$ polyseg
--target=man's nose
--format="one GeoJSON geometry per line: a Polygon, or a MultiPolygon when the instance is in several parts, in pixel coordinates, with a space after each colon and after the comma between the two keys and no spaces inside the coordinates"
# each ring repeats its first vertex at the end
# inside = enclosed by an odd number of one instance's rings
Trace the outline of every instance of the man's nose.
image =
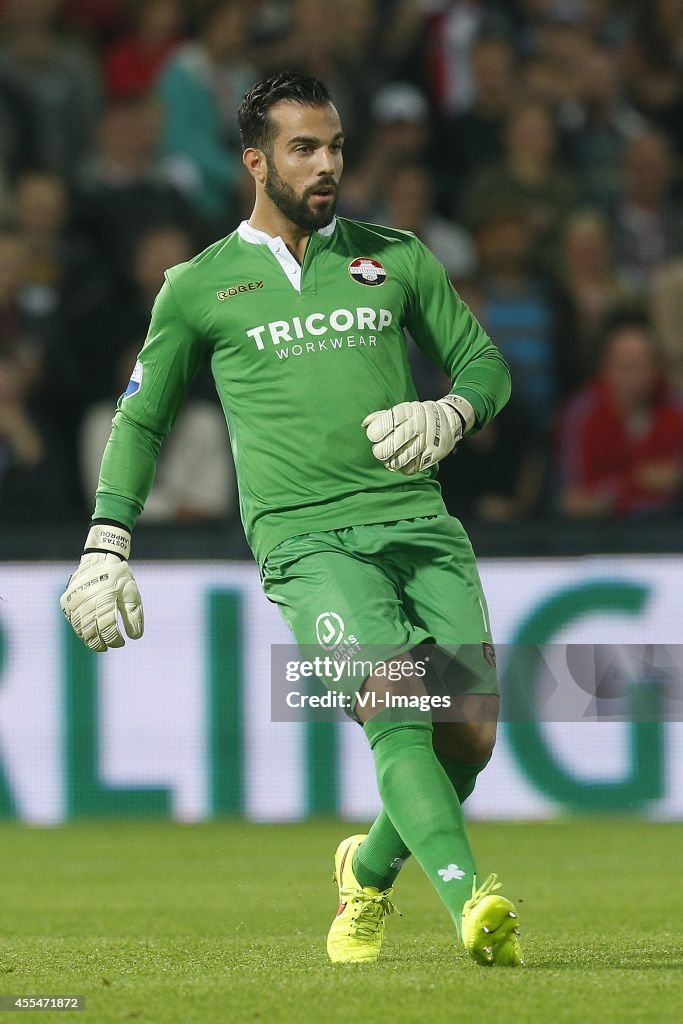
{"type": "Polygon", "coordinates": [[[335,165],[334,156],[328,148],[324,148],[320,150],[320,154],[318,162],[318,173],[320,176],[324,175],[333,176],[335,171],[335,165]]]}

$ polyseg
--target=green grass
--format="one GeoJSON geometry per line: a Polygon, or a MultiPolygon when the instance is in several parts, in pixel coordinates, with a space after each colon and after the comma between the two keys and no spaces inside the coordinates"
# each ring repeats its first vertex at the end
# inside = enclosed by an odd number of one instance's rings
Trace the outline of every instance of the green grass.
{"type": "MultiPolygon", "coordinates": [[[[449,918],[415,864],[406,865],[395,895],[403,917],[390,919],[383,960],[377,966],[329,966],[325,956],[325,935],[336,905],[330,858],[339,839],[352,831],[348,825],[328,821],[289,826],[261,826],[230,822],[198,826],[130,822],[75,825],[53,830],[0,825],[2,861],[0,912],[0,993],[85,994],[88,1008],[74,1019],[99,1024],[130,1021],[153,1024],[333,1024],[503,1022],[511,1024],[679,1024],[683,1016],[683,887],[680,880],[683,827],[604,819],[551,824],[483,824],[471,827],[482,873],[495,869],[502,875],[506,894],[518,901],[528,968],[516,971],[478,968],[457,948],[449,918]]],[[[36,1014],[7,1012],[0,1022],[36,1020],[36,1014]]],[[[37,1016],[54,1020],[55,1012],[37,1016]]]]}

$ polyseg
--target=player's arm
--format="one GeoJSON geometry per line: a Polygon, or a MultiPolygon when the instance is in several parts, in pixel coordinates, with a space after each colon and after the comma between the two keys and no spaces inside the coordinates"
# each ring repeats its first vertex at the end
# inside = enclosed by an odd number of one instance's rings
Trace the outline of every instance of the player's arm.
{"type": "Polygon", "coordinates": [[[409,475],[428,468],[449,454],[467,432],[480,429],[506,404],[510,395],[510,374],[504,359],[465,303],[457,295],[443,266],[419,240],[413,239],[410,294],[405,323],[416,343],[447,375],[452,382],[450,393],[438,401],[401,403],[391,409],[371,413],[363,422],[376,457],[389,468],[409,475]]]}
{"type": "Polygon", "coordinates": [[[60,602],[62,609],[78,636],[95,652],[122,646],[124,641],[118,622],[119,612],[129,638],[141,637],[144,626],[140,596],[128,562],[131,548],[131,533],[152,486],[158,454],[164,437],[172,428],[186,392],[205,356],[205,346],[185,322],[169,281],[162,288],[155,303],[147,339],[138,359],[127,391],[119,400],[110,435],[103,457],[92,524],[87,537],[81,562],[69,582],[60,602]]]}

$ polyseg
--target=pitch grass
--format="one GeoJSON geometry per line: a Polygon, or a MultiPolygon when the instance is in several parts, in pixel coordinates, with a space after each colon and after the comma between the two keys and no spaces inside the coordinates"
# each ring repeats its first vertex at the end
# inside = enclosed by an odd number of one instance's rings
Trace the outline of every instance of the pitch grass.
{"type": "MultiPolygon", "coordinates": [[[[679,1024],[683,1018],[683,886],[680,881],[683,826],[611,820],[590,820],[551,824],[482,824],[471,827],[482,873],[495,869],[503,876],[506,894],[519,902],[528,968],[516,971],[478,968],[456,945],[449,918],[415,864],[406,865],[395,896],[404,917],[390,919],[383,960],[377,966],[330,966],[325,957],[325,935],[336,905],[330,858],[339,839],[355,830],[347,824],[329,821],[287,826],[262,826],[228,822],[196,826],[144,822],[88,823],[53,830],[1,825],[0,993],[84,994],[88,1008],[75,1019],[93,1024],[134,1021],[144,1024],[331,1024],[514,1022],[518,1024],[679,1024]]],[[[35,1019],[35,1012],[2,1013],[0,1023],[35,1019]]]]}

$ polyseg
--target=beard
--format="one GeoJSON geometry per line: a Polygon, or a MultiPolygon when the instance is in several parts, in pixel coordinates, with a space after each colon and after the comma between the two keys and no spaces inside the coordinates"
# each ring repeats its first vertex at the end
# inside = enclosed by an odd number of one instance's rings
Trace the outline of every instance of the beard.
{"type": "Polygon", "coordinates": [[[315,231],[330,224],[335,214],[337,203],[337,186],[333,179],[321,179],[299,196],[292,187],[283,180],[270,160],[266,158],[267,169],[268,173],[264,185],[265,194],[284,216],[299,228],[306,231],[315,231]],[[331,186],[336,190],[316,209],[310,205],[310,200],[317,190],[324,186],[331,186]]]}

